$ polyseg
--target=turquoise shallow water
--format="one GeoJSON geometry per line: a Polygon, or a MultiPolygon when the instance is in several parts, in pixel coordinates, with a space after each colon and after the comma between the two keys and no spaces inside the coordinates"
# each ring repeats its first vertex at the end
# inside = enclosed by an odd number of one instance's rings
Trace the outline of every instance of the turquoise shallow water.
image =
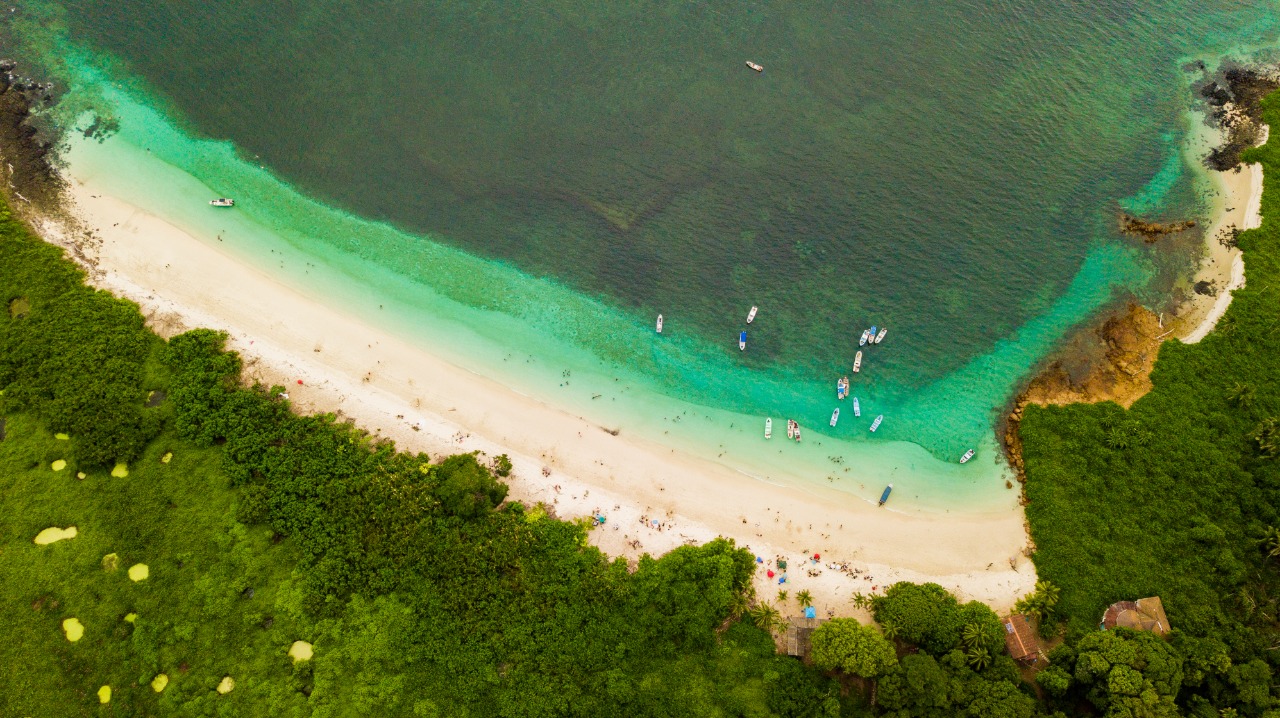
{"type": "Polygon", "coordinates": [[[1003,492],[990,426],[1013,389],[1068,331],[1126,290],[1155,303],[1161,282],[1192,260],[1151,254],[1112,235],[1118,207],[1156,217],[1203,212],[1198,175],[1180,154],[1189,128],[1186,58],[1276,43],[1275,3],[1105,3],[1086,9],[963,3],[927,8],[887,2],[874,8],[555,4],[533,9],[454,4],[236,3],[197,8],[186,3],[34,3],[9,20],[8,37],[75,89],[63,117],[91,108],[120,122],[104,143],[76,141],[70,160],[115,176],[113,192],[207,238],[221,232],[244,256],[312,293],[409,335],[455,360],[602,422],[728,461],[761,478],[802,475],[870,495],[887,479],[920,491],[920,506],[979,504],[1003,492]],[[785,454],[758,439],[764,415],[800,418],[813,440],[785,454]],[[854,421],[846,401],[838,429],[827,430],[836,377],[851,375],[864,417],[854,421]],[[863,373],[849,374],[858,329],[873,322],[891,327],[887,343],[867,351],[863,373]],[[734,342],[751,303],[762,306],[744,354],[734,342]],[[234,216],[204,206],[209,193],[237,197],[234,216]],[[970,446],[982,446],[984,459],[961,468],[950,462],[970,446]],[[652,317],[661,310],[668,320],[664,336],[652,334],[652,317]],[[742,67],[748,56],[767,65],[763,76],[742,67]],[[887,420],[872,438],[865,426],[881,412],[887,420]]]}

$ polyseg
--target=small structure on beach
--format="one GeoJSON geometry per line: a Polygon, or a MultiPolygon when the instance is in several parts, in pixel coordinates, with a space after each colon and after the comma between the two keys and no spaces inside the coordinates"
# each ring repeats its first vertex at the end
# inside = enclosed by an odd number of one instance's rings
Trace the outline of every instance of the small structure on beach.
{"type": "Polygon", "coordinates": [[[1013,614],[1001,620],[1006,631],[1006,647],[1011,657],[1016,661],[1027,664],[1034,664],[1041,657],[1041,649],[1038,636],[1028,619],[1023,614],[1013,614]]]}
{"type": "Polygon", "coordinates": [[[786,629],[779,638],[779,649],[790,656],[807,659],[811,648],[810,638],[813,631],[828,620],[814,617],[793,617],[788,620],[788,624],[786,629]]]}
{"type": "Polygon", "coordinates": [[[1104,613],[1101,623],[1103,631],[1119,627],[1151,632],[1163,637],[1169,633],[1170,627],[1160,597],[1149,597],[1133,601],[1121,601],[1111,604],[1104,613]]]}

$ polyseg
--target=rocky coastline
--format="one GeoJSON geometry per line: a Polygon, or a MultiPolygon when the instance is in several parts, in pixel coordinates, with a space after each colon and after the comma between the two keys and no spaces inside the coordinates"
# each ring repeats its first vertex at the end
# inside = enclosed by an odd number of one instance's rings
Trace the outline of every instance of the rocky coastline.
{"type": "MultiPolygon", "coordinates": [[[[1162,343],[1175,337],[1176,317],[1169,321],[1131,299],[1075,331],[1028,382],[1010,403],[998,431],[1007,460],[1021,482],[1026,482],[1019,426],[1027,405],[1045,406],[1113,401],[1127,408],[1151,389],[1150,374],[1162,343]]],[[[1261,119],[1261,101],[1268,93],[1280,88],[1280,68],[1227,63],[1195,86],[1196,94],[1207,104],[1207,121],[1223,132],[1223,143],[1211,149],[1203,161],[1208,169],[1223,172],[1239,169],[1242,151],[1266,141],[1268,129],[1261,119]]],[[[1123,213],[1119,215],[1120,232],[1140,237],[1147,243],[1197,227],[1195,221],[1152,222],[1123,213]]],[[[1231,227],[1212,239],[1226,246],[1233,246],[1240,229],[1231,227]]],[[[1196,293],[1212,293],[1213,287],[1194,285],[1196,293]]],[[[1188,69],[1206,70],[1202,63],[1188,69]]]]}

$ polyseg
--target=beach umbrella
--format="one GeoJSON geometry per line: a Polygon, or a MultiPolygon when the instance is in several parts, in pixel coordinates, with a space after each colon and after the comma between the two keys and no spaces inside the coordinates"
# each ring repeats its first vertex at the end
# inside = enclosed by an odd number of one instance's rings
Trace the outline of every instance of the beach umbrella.
{"type": "Polygon", "coordinates": [[[772,570],[768,570],[767,573],[767,577],[772,578],[775,576],[775,572],[772,570]]]}
{"type": "Polygon", "coordinates": [[[808,619],[816,618],[816,609],[811,606],[804,608],[804,617],[808,619]]]}
{"type": "Polygon", "coordinates": [[[763,563],[764,561],[763,557],[757,556],[756,559],[757,563],[763,563]]]}
{"type": "Polygon", "coordinates": [[[814,561],[815,560],[819,560],[820,559],[820,555],[816,553],[813,556],[814,561]]]}

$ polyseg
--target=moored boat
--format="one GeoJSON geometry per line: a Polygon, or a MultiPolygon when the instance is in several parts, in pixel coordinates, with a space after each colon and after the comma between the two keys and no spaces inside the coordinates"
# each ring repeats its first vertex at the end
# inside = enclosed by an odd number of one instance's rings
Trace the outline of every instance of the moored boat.
{"type": "Polygon", "coordinates": [[[839,417],[840,409],[836,408],[833,412],[830,421],[830,426],[835,427],[837,423],[839,417]]]}
{"type": "Polygon", "coordinates": [[[879,500],[878,506],[883,506],[887,501],[891,493],[893,488],[893,484],[891,483],[886,486],[879,500]]]}
{"type": "Polygon", "coordinates": [[[864,329],[859,340],[859,346],[865,346],[869,338],[869,330],[864,329]]]}
{"type": "Polygon", "coordinates": [[[976,453],[976,449],[970,449],[961,457],[960,462],[962,464],[967,463],[976,453]]]}
{"type": "Polygon", "coordinates": [[[759,64],[752,61],[746,61],[745,65],[758,73],[762,73],[764,68],[759,64]]]}
{"type": "Polygon", "coordinates": [[[739,345],[740,351],[745,350],[747,334],[745,330],[740,333],[739,341],[739,345]]]}
{"type": "Polygon", "coordinates": [[[764,438],[771,439],[772,431],[772,418],[766,418],[764,433],[764,438]]]}
{"type": "Polygon", "coordinates": [[[860,406],[858,398],[854,396],[853,401],[853,409],[855,417],[860,417],[861,415],[860,410],[860,406]]]}
{"type": "Polygon", "coordinates": [[[839,400],[843,400],[848,394],[849,383],[847,376],[837,380],[837,395],[839,400]]]}
{"type": "Polygon", "coordinates": [[[870,432],[875,432],[881,424],[883,419],[883,415],[878,415],[869,428],[870,432]]]}
{"type": "Polygon", "coordinates": [[[664,319],[662,314],[658,314],[656,322],[656,332],[661,334],[663,330],[664,319]]]}
{"type": "Polygon", "coordinates": [[[874,342],[876,344],[881,343],[887,333],[887,328],[881,328],[875,337],[874,342]]]}
{"type": "Polygon", "coordinates": [[[868,331],[869,342],[874,343],[874,339],[877,334],[878,329],[876,325],[872,325],[868,331]]]}
{"type": "Polygon", "coordinates": [[[795,436],[796,430],[796,425],[793,420],[787,419],[787,438],[792,440],[795,436]]]}
{"type": "Polygon", "coordinates": [[[856,373],[860,372],[861,363],[863,354],[862,351],[858,351],[855,356],[855,360],[853,366],[853,372],[856,373]]]}
{"type": "Polygon", "coordinates": [[[209,204],[216,207],[230,207],[234,206],[234,200],[230,198],[218,198],[210,201],[209,204]]]}
{"type": "Polygon", "coordinates": [[[747,322],[748,324],[752,323],[757,314],[758,308],[757,306],[752,306],[747,317],[747,322]]]}
{"type": "Polygon", "coordinates": [[[801,439],[801,431],[798,422],[795,426],[795,433],[794,438],[797,443],[800,443],[801,439]]]}

